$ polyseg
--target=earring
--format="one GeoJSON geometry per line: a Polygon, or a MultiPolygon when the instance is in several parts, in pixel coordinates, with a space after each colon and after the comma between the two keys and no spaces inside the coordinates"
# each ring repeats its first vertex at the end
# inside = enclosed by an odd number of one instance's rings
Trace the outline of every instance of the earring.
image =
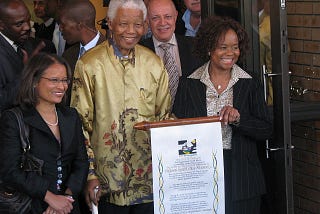
{"type": "Polygon", "coordinates": [[[212,55],[210,54],[212,53],[208,52],[208,56],[212,55]]]}

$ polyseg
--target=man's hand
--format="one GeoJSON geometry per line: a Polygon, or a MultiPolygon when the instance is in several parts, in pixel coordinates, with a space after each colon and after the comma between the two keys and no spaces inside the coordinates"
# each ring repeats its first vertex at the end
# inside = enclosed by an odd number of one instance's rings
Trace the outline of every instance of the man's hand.
{"type": "Polygon", "coordinates": [[[95,179],[87,181],[87,183],[85,191],[85,197],[87,205],[92,209],[91,202],[92,202],[96,205],[98,205],[98,202],[100,198],[101,192],[100,194],[99,187],[100,183],[98,179],[95,179]],[[95,194],[95,190],[99,190],[96,192],[95,194]]]}
{"type": "Polygon", "coordinates": [[[37,54],[45,47],[46,47],[46,45],[44,41],[41,41],[33,51],[30,56],[28,54],[25,50],[21,49],[21,50],[23,54],[23,63],[26,64],[31,57],[37,54]]]}

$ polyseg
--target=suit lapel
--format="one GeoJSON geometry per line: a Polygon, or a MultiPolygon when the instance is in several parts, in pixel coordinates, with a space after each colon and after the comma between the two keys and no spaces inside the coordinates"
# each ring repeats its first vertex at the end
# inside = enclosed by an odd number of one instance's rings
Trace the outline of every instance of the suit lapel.
{"type": "Polygon", "coordinates": [[[244,79],[239,79],[237,83],[233,86],[233,106],[237,108],[237,109],[241,109],[241,106],[242,104],[245,100],[242,98],[247,97],[245,94],[246,92],[247,94],[248,88],[245,84],[245,83],[244,79]]]}
{"type": "Polygon", "coordinates": [[[72,143],[72,139],[74,135],[74,132],[75,118],[69,115],[67,115],[65,111],[59,108],[57,108],[57,111],[59,119],[59,127],[61,139],[63,146],[62,148],[66,148],[71,141],[72,143]]]}
{"type": "Polygon", "coordinates": [[[192,83],[187,85],[187,88],[189,91],[191,101],[189,102],[194,104],[194,106],[190,106],[189,112],[193,112],[194,117],[205,116],[207,116],[206,103],[206,87],[200,80],[196,79],[188,79],[189,83],[192,83]]]}
{"type": "Polygon", "coordinates": [[[1,34],[0,36],[0,45],[2,46],[3,50],[3,51],[7,52],[8,55],[10,59],[13,59],[11,60],[16,62],[15,63],[21,67],[22,66],[23,68],[23,63],[20,57],[14,49],[1,34]]]}
{"type": "Polygon", "coordinates": [[[42,131],[50,135],[53,135],[51,131],[35,108],[32,108],[25,111],[23,111],[23,115],[25,123],[29,125],[29,126],[42,131]]]}
{"type": "MultiPolygon", "coordinates": [[[[59,120],[59,125],[60,135],[62,142],[64,146],[65,148],[72,139],[74,134],[74,123],[75,119],[70,116],[66,115],[64,111],[60,110],[60,108],[57,108],[57,112],[59,120]]],[[[25,111],[23,111],[23,115],[25,123],[34,128],[46,133],[51,136],[54,137],[53,133],[51,131],[35,108],[32,108],[25,111]]]]}
{"type": "Polygon", "coordinates": [[[185,69],[184,67],[189,66],[189,62],[190,63],[186,55],[185,46],[188,44],[185,44],[184,40],[178,35],[176,35],[176,38],[178,46],[179,55],[181,66],[182,71],[186,70],[185,69]]]}
{"type": "Polygon", "coordinates": [[[142,41],[141,42],[142,45],[148,48],[154,52],[155,52],[155,48],[152,37],[150,38],[148,38],[142,41]]]}

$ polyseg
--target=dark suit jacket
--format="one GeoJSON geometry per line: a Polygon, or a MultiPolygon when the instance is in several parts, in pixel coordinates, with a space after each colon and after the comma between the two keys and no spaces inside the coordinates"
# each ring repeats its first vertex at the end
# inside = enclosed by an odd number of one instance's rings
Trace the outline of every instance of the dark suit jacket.
{"type": "MultiPolygon", "coordinates": [[[[69,48],[63,53],[62,57],[66,59],[70,66],[72,74],[72,78],[73,80],[73,75],[75,68],[76,63],[78,59],[80,48],[80,44],[78,43],[73,45],[69,48]]],[[[72,80],[71,83],[69,85],[67,92],[67,100],[66,102],[68,106],[70,104],[72,85],[72,80]]],[[[105,41],[105,38],[101,32],[100,35],[98,42],[97,41],[97,45],[98,45],[105,41]]]]}
{"type": "Polygon", "coordinates": [[[35,31],[36,29],[35,36],[35,37],[45,39],[51,41],[52,41],[53,37],[53,33],[55,28],[56,21],[54,19],[53,21],[49,26],[45,26],[45,24],[43,23],[40,24],[36,23],[34,25],[35,31]]]}
{"type": "MultiPolygon", "coordinates": [[[[75,68],[76,63],[78,59],[80,48],[80,47],[79,43],[76,43],[66,50],[65,51],[62,56],[62,57],[66,59],[66,60],[69,64],[72,71],[73,72],[75,68]]],[[[101,32],[100,35],[99,39],[97,43],[97,45],[100,44],[105,41],[105,38],[101,32]]]]}
{"type": "MultiPolygon", "coordinates": [[[[253,79],[240,79],[233,87],[233,105],[239,112],[241,117],[239,126],[232,126],[232,192],[233,200],[240,200],[260,195],[265,192],[265,187],[264,178],[257,151],[256,144],[261,143],[265,140],[271,137],[272,131],[272,126],[261,88],[259,84],[253,79]]],[[[207,116],[206,99],[206,87],[203,83],[196,79],[185,78],[180,81],[172,112],[179,118],[190,118],[194,117],[207,116]]]]}
{"type": "MultiPolygon", "coordinates": [[[[12,107],[15,98],[17,93],[20,81],[22,71],[24,67],[23,61],[21,57],[17,53],[11,45],[0,35],[0,116],[2,111],[8,108],[12,107]]],[[[23,45],[23,47],[27,52],[30,55],[37,46],[41,40],[39,39],[35,39],[30,37],[23,45]]],[[[48,41],[45,41],[46,47],[41,51],[45,52],[54,53],[55,49],[52,42],[48,41]]]]}
{"type": "MultiPolygon", "coordinates": [[[[54,21],[49,26],[45,26],[44,23],[41,23],[40,25],[37,23],[35,23],[34,27],[36,31],[35,34],[35,36],[36,38],[46,40],[52,42],[53,36],[53,35],[55,28],[56,20],[52,20],[54,21]]],[[[65,49],[65,50],[69,49],[73,44],[67,44],[66,42],[65,49]]],[[[55,53],[57,53],[57,52],[54,45],[53,46],[55,50],[55,53]]],[[[46,52],[48,52],[47,50],[46,52]]]]}
{"type": "MultiPolygon", "coordinates": [[[[19,168],[21,160],[21,145],[19,135],[19,129],[14,114],[9,111],[5,111],[1,117],[0,130],[1,147],[0,156],[2,160],[0,164],[0,174],[3,181],[11,183],[19,189],[29,195],[33,198],[33,204],[32,209],[38,209],[40,205],[44,209],[48,206],[43,201],[46,191],[48,190],[56,194],[59,194],[56,188],[57,176],[57,161],[60,148],[59,143],[45,122],[35,108],[30,108],[22,111],[25,123],[30,127],[30,135],[31,153],[38,158],[44,160],[43,175],[40,176],[34,173],[29,173],[28,175],[19,168]]],[[[57,107],[57,111],[59,119],[59,126],[61,138],[61,144],[62,178],[65,188],[69,187],[75,196],[79,194],[83,187],[86,181],[88,169],[88,159],[85,146],[85,140],[82,131],[82,124],[76,110],[69,107],[57,107]]],[[[41,213],[45,210],[37,210],[35,213],[41,213]]]]}
{"type": "Polygon", "coordinates": [[[178,15],[176,23],[176,26],[175,33],[181,35],[181,36],[185,36],[186,30],[187,30],[185,26],[185,23],[182,18],[184,14],[185,13],[179,12],[178,15]]]}
{"type": "MultiPolygon", "coordinates": [[[[182,77],[185,77],[191,74],[196,68],[200,67],[203,63],[197,58],[192,54],[193,45],[192,42],[192,38],[188,38],[180,35],[175,34],[178,46],[182,73],[182,77]]],[[[155,52],[155,48],[152,37],[139,42],[144,46],[147,47],[153,51],[155,52]]]]}
{"type": "Polygon", "coordinates": [[[11,45],[0,35],[0,115],[4,109],[12,107],[13,102],[17,92],[20,81],[20,77],[24,66],[22,59],[17,53],[11,45]]]}

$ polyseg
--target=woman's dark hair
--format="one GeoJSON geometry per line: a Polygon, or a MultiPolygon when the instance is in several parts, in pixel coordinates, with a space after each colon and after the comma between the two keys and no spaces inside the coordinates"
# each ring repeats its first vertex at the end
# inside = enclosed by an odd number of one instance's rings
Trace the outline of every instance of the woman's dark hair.
{"type": "MultiPolygon", "coordinates": [[[[67,73],[67,78],[71,80],[71,71],[70,67],[66,61],[61,57],[60,57],[55,54],[50,54],[41,52],[29,59],[29,60],[23,71],[20,87],[18,93],[16,102],[23,108],[27,108],[32,106],[36,106],[38,102],[38,95],[35,87],[39,81],[45,70],[49,68],[52,64],[60,64],[65,66],[67,73]]],[[[66,93],[63,99],[62,104],[64,104],[66,100],[66,93]]]]}
{"type": "Polygon", "coordinates": [[[194,53],[202,59],[208,62],[209,58],[209,54],[208,53],[216,49],[220,38],[224,38],[224,36],[230,29],[234,30],[237,35],[239,43],[240,55],[239,60],[241,61],[249,48],[249,39],[247,34],[244,28],[238,22],[231,18],[227,17],[214,16],[210,16],[203,21],[200,26],[194,41],[194,53]]]}

